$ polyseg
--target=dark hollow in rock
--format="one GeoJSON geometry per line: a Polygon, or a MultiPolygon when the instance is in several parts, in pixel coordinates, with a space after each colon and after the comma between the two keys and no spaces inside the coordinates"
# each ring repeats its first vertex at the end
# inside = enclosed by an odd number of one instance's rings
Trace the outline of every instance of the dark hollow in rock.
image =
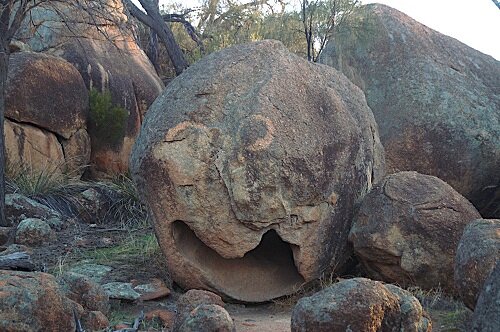
{"type": "Polygon", "coordinates": [[[276,297],[293,292],[304,282],[295,265],[293,255],[294,246],[282,240],[273,229],[264,234],[261,241],[257,247],[247,253],[241,258],[227,259],[221,256],[215,251],[203,243],[189,227],[183,221],[175,221],[173,225],[173,237],[178,250],[189,261],[200,269],[204,271],[209,283],[216,282],[223,285],[225,293],[230,296],[245,298],[247,301],[254,302],[264,301],[270,297],[276,297]]]}

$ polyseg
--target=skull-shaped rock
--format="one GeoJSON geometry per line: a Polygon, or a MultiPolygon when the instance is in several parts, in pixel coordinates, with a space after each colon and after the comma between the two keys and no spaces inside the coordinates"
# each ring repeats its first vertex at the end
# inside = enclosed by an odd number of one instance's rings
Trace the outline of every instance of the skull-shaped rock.
{"type": "Polygon", "coordinates": [[[251,302],[264,301],[291,293],[303,283],[317,278],[323,273],[341,270],[352,253],[347,241],[353,214],[353,207],[382,174],[383,154],[373,116],[365,101],[363,93],[336,70],[308,62],[288,52],[281,43],[273,41],[261,42],[236,46],[208,56],[192,66],[172,82],[149,110],[131,157],[132,174],[144,199],[151,208],[156,233],[174,281],[185,287],[209,289],[229,298],[251,302]]]}

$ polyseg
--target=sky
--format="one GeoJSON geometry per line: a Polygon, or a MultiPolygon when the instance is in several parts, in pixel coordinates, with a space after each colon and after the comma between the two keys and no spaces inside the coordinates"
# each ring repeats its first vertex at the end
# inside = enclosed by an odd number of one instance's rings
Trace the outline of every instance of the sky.
{"type": "MultiPolygon", "coordinates": [[[[375,3],[383,3],[399,10],[431,28],[449,36],[453,37],[470,46],[482,52],[492,56],[500,61],[500,10],[495,5],[492,0],[382,0],[374,1],[364,0],[362,4],[375,3]]],[[[199,0],[190,0],[178,1],[174,2],[180,2],[189,7],[199,5],[199,0]]],[[[172,3],[172,0],[160,0],[160,3],[172,3]]]]}

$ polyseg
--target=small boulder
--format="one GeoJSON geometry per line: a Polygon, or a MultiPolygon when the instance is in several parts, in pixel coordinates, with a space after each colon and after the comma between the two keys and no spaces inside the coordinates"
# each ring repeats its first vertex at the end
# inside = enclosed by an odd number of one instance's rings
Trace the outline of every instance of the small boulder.
{"type": "Polygon", "coordinates": [[[44,331],[59,332],[75,331],[75,322],[73,314],[73,306],[72,301],[66,298],[52,275],[38,272],[20,272],[4,271],[0,270],[0,331],[27,331],[40,332],[44,331]]]}
{"type": "Polygon", "coordinates": [[[177,313],[175,319],[175,323],[174,330],[177,330],[183,323],[185,319],[194,309],[200,305],[209,304],[214,304],[219,306],[224,307],[224,303],[221,297],[211,292],[203,290],[189,290],[184,294],[180,296],[177,302],[177,313]]]}
{"type": "Polygon", "coordinates": [[[66,297],[82,305],[83,309],[90,312],[99,311],[104,314],[107,314],[109,309],[109,298],[104,289],[89,278],[83,275],[71,272],[66,272],[59,281],[65,293],[66,297]]]}
{"type": "Polygon", "coordinates": [[[459,243],[456,254],[454,274],[456,288],[464,303],[473,310],[480,292],[483,288],[486,279],[494,268],[496,263],[500,260],[500,219],[479,219],[468,224],[464,231],[459,243]]]}
{"type": "Polygon", "coordinates": [[[108,319],[102,312],[98,311],[91,311],[83,314],[81,321],[82,325],[86,332],[87,331],[100,331],[105,329],[110,326],[109,325],[109,321],[108,319]]]}
{"type": "Polygon", "coordinates": [[[311,296],[300,299],[292,311],[291,332],[304,332],[308,331],[323,332],[331,332],[360,331],[367,332],[388,331],[428,332],[432,331],[431,323],[429,319],[425,317],[419,301],[408,292],[392,285],[388,287],[380,282],[362,278],[354,278],[337,283],[311,296]]]}
{"type": "Polygon", "coordinates": [[[473,332],[498,332],[500,327],[500,263],[497,262],[496,266],[490,274],[485,283],[477,301],[472,320],[473,332]]]}
{"type": "Polygon", "coordinates": [[[480,216],[474,206],[445,182],[435,177],[412,172],[401,172],[388,176],[366,195],[355,218],[349,237],[358,256],[372,278],[405,286],[414,285],[426,289],[441,287],[449,292],[454,292],[453,274],[456,249],[461,236],[466,225],[480,216]]]}
{"type": "Polygon", "coordinates": [[[175,316],[175,312],[169,311],[171,310],[161,309],[157,309],[149,311],[145,315],[145,320],[152,320],[156,318],[160,320],[162,322],[163,326],[167,328],[171,328],[174,326],[175,316]]]}
{"type": "Polygon", "coordinates": [[[31,246],[38,246],[51,241],[55,240],[56,237],[55,233],[47,223],[43,220],[36,218],[29,218],[21,221],[17,227],[16,232],[15,238],[15,242],[19,244],[31,246]]]}
{"type": "Polygon", "coordinates": [[[1,226],[16,226],[22,220],[28,218],[37,218],[45,220],[49,219],[53,217],[57,217],[62,218],[59,213],[40,203],[23,195],[15,193],[17,194],[5,194],[5,212],[7,221],[7,225],[0,225],[1,226]]]}
{"type": "Polygon", "coordinates": [[[236,331],[234,322],[227,311],[221,306],[214,304],[203,304],[198,306],[188,314],[178,331],[181,332],[216,331],[219,332],[234,332],[236,331]]]}

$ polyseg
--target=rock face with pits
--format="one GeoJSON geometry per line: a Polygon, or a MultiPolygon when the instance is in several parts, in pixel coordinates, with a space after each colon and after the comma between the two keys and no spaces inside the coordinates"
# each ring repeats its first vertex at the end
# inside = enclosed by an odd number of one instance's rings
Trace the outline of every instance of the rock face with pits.
{"type": "Polygon", "coordinates": [[[340,271],[351,254],[347,239],[355,204],[382,174],[383,152],[378,137],[376,124],[360,90],[334,69],[308,62],[288,52],[280,42],[263,41],[256,43],[237,46],[206,57],[175,79],[150,108],[131,158],[131,171],[139,189],[153,211],[155,228],[174,280],[186,288],[200,288],[215,291],[227,297],[250,302],[264,301],[291,293],[302,283],[316,278],[329,269],[340,271]]]}
{"type": "Polygon", "coordinates": [[[399,11],[381,4],[371,4],[361,8],[353,29],[347,28],[333,38],[322,53],[320,62],[339,69],[365,92],[367,101],[380,128],[380,137],[386,151],[388,173],[410,170],[439,177],[471,201],[485,218],[500,216],[500,159],[500,62],[449,37],[436,32],[399,11]]]}
{"type": "Polygon", "coordinates": [[[453,279],[455,255],[460,238],[466,225],[480,216],[474,206],[450,186],[438,178],[413,172],[401,172],[388,176],[378,184],[373,189],[363,200],[350,232],[349,237],[359,258],[372,277],[383,281],[396,283],[403,286],[415,285],[425,289],[441,287],[448,292],[455,292],[453,279]]]}

